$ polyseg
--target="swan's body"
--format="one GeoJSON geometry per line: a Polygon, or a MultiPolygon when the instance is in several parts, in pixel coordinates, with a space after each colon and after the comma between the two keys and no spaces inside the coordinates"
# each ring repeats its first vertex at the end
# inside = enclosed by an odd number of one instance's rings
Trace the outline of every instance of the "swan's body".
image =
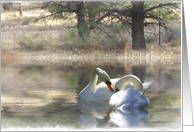
{"type": "Polygon", "coordinates": [[[79,97],[79,101],[83,102],[92,101],[99,102],[97,101],[109,100],[113,92],[113,89],[111,85],[111,81],[110,78],[107,73],[99,68],[96,68],[93,73],[92,79],[91,80],[89,84],[80,92],[79,97]],[[102,82],[96,86],[98,78],[99,77],[102,81],[104,82],[102,82]]]}
{"type": "Polygon", "coordinates": [[[112,95],[109,102],[109,105],[115,108],[116,109],[121,109],[123,111],[127,111],[131,109],[131,108],[133,109],[137,109],[142,108],[148,106],[149,102],[148,98],[144,96],[141,92],[135,89],[127,89],[123,91],[119,91],[112,95]]]}
{"type": "Polygon", "coordinates": [[[148,89],[152,86],[154,82],[151,82],[147,87],[143,88],[143,86],[139,78],[133,75],[128,75],[119,79],[115,85],[114,92],[116,92],[111,97],[109,103],[109,105],[117,109],[120,109],[125,110],[133,108],[137,109],[142,108],[148,105],[149,104],[149,100],[143,95],[144,91],[148,89]],[[129,88],[125,88],[125,86],[129,83],[133,83],[134,87],[134,89],[129,88]],[[119,91],[120,90],[122,91],[119,91]]]}

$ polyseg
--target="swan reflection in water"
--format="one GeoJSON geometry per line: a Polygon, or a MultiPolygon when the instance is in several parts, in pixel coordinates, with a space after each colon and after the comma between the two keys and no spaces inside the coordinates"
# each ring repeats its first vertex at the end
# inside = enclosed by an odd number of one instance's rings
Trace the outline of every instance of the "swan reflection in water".
{"type": "Polygon", "coordinates": [[[90,82],[79,94],[79,98],[78,107],[84,114],[80,115],[79,122],[85,127],[90,129],[98,127],[100,123],[96,121],[102,120],[108,123],[106,127],[111,124],[115,124],[112,126],[125,127],[133,127],[138,126],[149,117],[149,113],[145,110],[140,109],[149,105],[149,100],[143,95],[145,91],[151,87],[155,81],[146,83],[145,87],[141,82],[139,78],[133,75],[127,75],[117,80],[117,81],[114,87],[110,86],[113,79],[111,80],[107,73],[99,68],[96,68],[93,73],[93,76],[90,82]],[[96,86],[98,75],[105,83],[101,83],[96,86]],[[128,87],[126,88],[131,82],[135,87],[128,87]],[[114,110],[109,111],[113,108],[114,110]]]}
{"type": "Polygon", "coordinates": [[[111,122],[118,126],[119,127],[123,128],[136,127],[140,126],[149,116],[149,112],[147,110],[141,109],[132,109],[130,110],[126,113],[118,109],[114,110],[116,111],[110,113],[110,118],[109,122],[111,122]]]}
{"type": "Polygon", "coordinates": [[[83,104],[78,104],[80,109],[84,114],[81,114],[79,118],[79,121],[82,126],[87,129],[94,129],[98,128],[103,129],[124,128],[131,128],[140,126],[149,116],[149,112],[147,110],[141,109],[130,109],[127,111],[123,111],[119,109],[111,109],[110,111],[110,107],[107,107],[107,105],[98,104],[100,105],[94,104],[90,107],[90,105],[81,103],[83,104]]]}

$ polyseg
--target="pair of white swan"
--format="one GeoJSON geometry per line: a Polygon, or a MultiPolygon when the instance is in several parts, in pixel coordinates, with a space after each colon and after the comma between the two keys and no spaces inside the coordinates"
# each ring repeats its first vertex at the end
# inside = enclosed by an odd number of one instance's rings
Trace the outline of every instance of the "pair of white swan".
{"type": "Polygon", "coordinates": [[[79,102],[96,102],[101,103],[99,102],[109,101],[109,105],[117,109],[127,110],[128,109],[132,107],[137,108],[141,108],[146,106],[149,104],[149,100],[142,94],[151,87],[155,81],[142,84],[139,78],[133,75],[127,75],[121,78],[114,79],[110,79],[109,75],[104,71],[99,68],[96,68],[93,73],[92,79],[91,80],[89,84],[80,92],[79,97],[79,102]],[[96,86],[98,78],[99,77],[102,81],[104,82],[102,82],[96,86]],[[114,87],[111,86],[113,85],[114,87]]]}

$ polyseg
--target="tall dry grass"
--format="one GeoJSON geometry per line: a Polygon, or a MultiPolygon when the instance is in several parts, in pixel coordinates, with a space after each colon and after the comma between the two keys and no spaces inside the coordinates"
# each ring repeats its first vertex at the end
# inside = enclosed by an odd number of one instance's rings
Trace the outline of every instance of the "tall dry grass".
{"type": "MultiPolygon", "coordinates": [[[[171,61],[180,62],[181,56],[181,36],[177,32],[179,32],[180,24],[176,23],[173,28],[174,29],[169,36],[166,32],[166,36],[169,40],[168,43],[161,42],[161,46],[158,46],[158,41],[155,36],[151,36],[150,33],[144,32],[147,40],[151,39],[154,40],[146,43],[147,47],[146,50],[140,50],[138,51],[132,50],[132,43],[130,34],[124,32],[119,39],[105,37],[105,35],[99,32],[91,33],[91,37],[87,39],[87,43],[84,44],[80,42],[76,29],[73,29],[66,31],[63,25],[67,21],[60,20],[56,21],[51,20],[47,23],[43,20],[36,23],[31,22],[42,13],[46,13],[41,10],[37,11],[31,10],[27,11],[26,9],[23,14],[22,18],[19,18],[19,14],[16,12],[2,12],[1,35],[1,49],[8,50],[19,54],[24,57],[28,57],[33,56],[36,58],[47,58],[47,57],[60,59],[70,58],[79,59],[83,58],[88,59],[86,58],[94,59],[98,57],[101,58],[105,58],[109,60],[114,60],[114,58],[119,60],[126,61],[131,61],[135,60],[137,62],[138,59],[142,63],[146,63],[152,61],[158,61],[169,62],[171,61]],[[115,41],[117,41],[118,47],[118,51],[116,54],[116,45],[115,41]],[[9,23],[15,23],[15,26],[9,26],[9,23]],[[21,25],[22,21],[27,24],[21,25]]],[[[76,25],[76,21],[72,20],[71,25],[76,25]]]]}

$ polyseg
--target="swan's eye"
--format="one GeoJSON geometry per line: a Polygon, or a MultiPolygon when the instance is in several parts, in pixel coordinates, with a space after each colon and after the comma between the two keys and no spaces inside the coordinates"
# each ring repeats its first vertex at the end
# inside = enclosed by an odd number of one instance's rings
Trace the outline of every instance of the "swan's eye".
{"type": "Polygon", "coordinates": [[[106,84],[109,85],[113,84],[111,82],[106,80],[106,84]]]}

